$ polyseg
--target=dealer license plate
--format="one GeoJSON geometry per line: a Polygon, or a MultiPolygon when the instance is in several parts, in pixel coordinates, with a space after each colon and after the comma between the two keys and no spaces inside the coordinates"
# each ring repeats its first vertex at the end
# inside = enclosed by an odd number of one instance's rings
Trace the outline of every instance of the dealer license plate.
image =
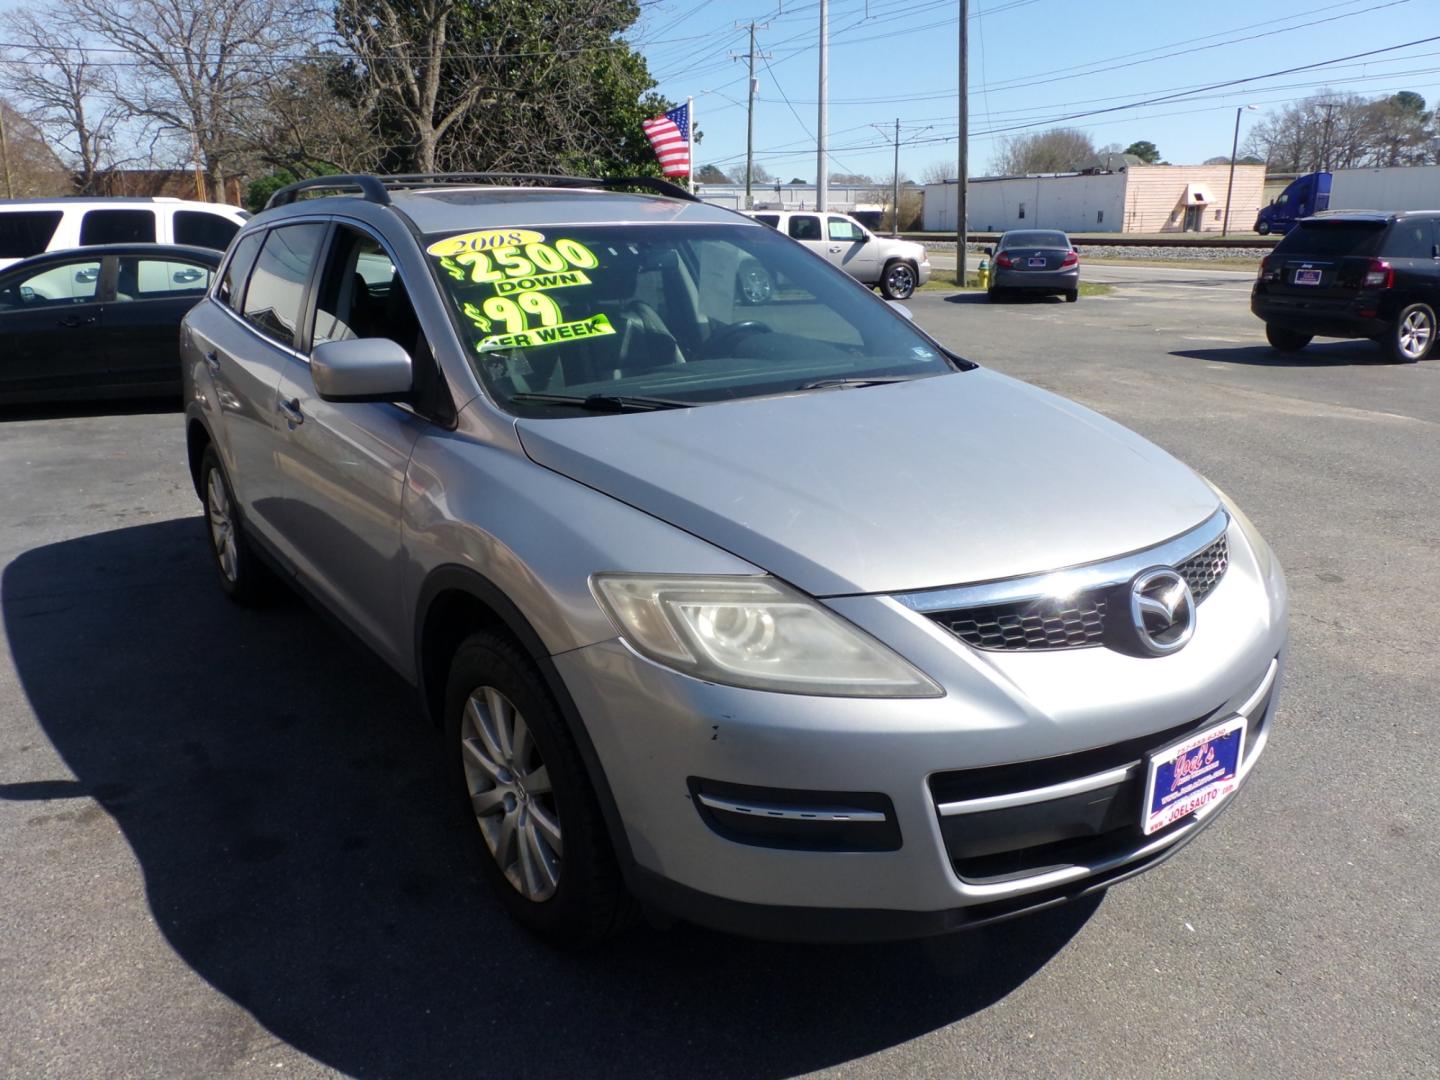
{"type": "Polygon", "coordinates": [[[1238,772],[1247,723],[1246,717],[1236,716],[1151,754],[1148,760],[1148,781],[1141,825],[1145,835],[1149,835],[1191,814],[1211,806],[1232,793],[1238,785],[1238,772]]]}
{"type": "Polygon", "coordinates": [[[1297,269],[1294,274],[1293,283],[1296,285],[1320,285],[1322,278],[1322,271],[1318,269],[1297,269]]]}
{"type": "Polygon", "coordinates": [[[1043,257],[1030,257],[1027,262],[1027,265],[1032,268],[1044,268],[1047,264],[1047,258],[1043,257]]]}

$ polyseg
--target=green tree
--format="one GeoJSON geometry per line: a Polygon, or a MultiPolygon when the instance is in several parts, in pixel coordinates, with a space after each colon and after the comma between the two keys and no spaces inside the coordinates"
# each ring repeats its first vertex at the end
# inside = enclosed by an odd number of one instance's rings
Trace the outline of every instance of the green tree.
{"type": "Polygon", "coordinates": [[[1139,157],[1145,164],[1152,165],[1160,162],[1161,156],[1155,144],[1147,140],[1138,140],[1129,145],[1123,152],[1139,157]]]}
{"type": "Polygon", "coordinates": [[[710,163],[699,168],[695,176],[696,182],[705,183],[724,184],[729,182],[729,177],[717,166],[710,163]]]}

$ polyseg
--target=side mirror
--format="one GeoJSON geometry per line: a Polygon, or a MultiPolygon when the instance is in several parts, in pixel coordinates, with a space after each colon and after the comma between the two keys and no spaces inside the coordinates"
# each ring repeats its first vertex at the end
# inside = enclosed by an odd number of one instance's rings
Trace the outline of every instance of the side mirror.
{"type": "Polygon", "coordinates": [[[993,257],[994,253],[994,249],[993,246],[988,246],[984,249],[984,253],[986,256],[993,257]]]}
{"type": "Polygon", "coordinates": [[[868,243],[871,238],[870,234],[861,231],[855,239],[861,244],[868,243]]]}
{"type": "Polygon", "coordinates": [[[367,338],[328,342],[313,348],[310,362],[312,381],[322,400],[336,402],[393,401],[406,397],[413,388],[412,358],[404,348],[387,338],[367,338]]]}
{"type": "Polygon", "coordinates": [[[908,320],[913,321],[914,315],[912,311],[900,301],[896,300],[887,300],[886,303],[894,310],[903,316],[908,320]]]}

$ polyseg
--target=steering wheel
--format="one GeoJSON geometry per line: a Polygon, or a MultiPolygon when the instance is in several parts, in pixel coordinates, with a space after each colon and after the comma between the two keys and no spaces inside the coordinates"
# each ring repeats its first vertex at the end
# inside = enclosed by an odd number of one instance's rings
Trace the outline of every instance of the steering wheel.
{"type": "Polygon", "coordinates": [[[765,323],[755,320],[745,320],[729,326],[714,337],[708,344],[706,350],[707,354],[713,355],[717,352],[729,347],[733,341],[751,333],[772,333],[772,327],[765,323]]]}

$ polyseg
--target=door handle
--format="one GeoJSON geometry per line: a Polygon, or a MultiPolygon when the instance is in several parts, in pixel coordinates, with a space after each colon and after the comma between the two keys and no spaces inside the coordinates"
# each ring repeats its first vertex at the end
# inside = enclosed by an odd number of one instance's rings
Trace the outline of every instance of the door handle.
{"type": "Polygon", "coordinates": [[[93,324],[97,319],[93,316],[86,317],[72,316],[67,316],[59,319],[59,325],[68,328],[76,328],[87,325],[93,324]]]}
{"type": "Polygon", "coordinates": [[[212,350],[204,353],[203,359],[211,374],[218,374],[221,365],[217,351],[212,350]]]}
{"type": "Polygon", "coordinates": [[[829,251],[832,253],[840,253],[843,249],[841,245],[830,246],[829,251]]]}
{"type": "Polygon", "coordinates": [[[287,401],[282,399],[279,403],[278,409],[285,417],[289,425],[294,426],[303,423],[304,417],[298,398],[287,401]]]}

